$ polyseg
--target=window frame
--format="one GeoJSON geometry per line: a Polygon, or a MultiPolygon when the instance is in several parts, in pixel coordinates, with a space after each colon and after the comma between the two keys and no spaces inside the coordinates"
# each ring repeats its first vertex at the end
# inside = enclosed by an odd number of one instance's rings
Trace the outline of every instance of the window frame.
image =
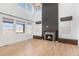
{"type": "Polygon", "coordinates": [[[16,34],[23,33],[25,33],[25,23],[18,23],[17,24],[18,20],[15,25],[15,30],[16,34]],[[22,25],[23,27],[22,31],[23,29],[23,32],[18,32],[16,31],[17,29],[16,25],[22,25]]]}
{"type": "MultiPolygon", "coordinates": [[[[2,24],[2,32],[4,35],[4,31],[6,36],[6,33],[4,30],[5,30],[4,25],[4,23],[10,25],[10,23],[12,27],[11,28],[12,32],[10,33],[8,30],[7,34],[8,32],[9,34],[13,33],[14,29],[14,19],[3,17],[2,24]]],[[[7,30],[10,29],[7,25],[7,30]]]]}

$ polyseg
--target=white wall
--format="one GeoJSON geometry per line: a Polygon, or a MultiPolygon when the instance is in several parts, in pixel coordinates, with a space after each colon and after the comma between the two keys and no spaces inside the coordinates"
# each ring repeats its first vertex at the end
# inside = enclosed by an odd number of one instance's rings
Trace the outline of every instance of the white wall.
{"type": "MultiPolygon", "coordinates": [[[[38,36],[42,36],[42,24],[34,24],[34,35],[38,36]]],[[[34,22],[38,21],[42,21],[42,8],[36,11],[35,9],[34,14],[34,22]]]]}
{"type": "Polygon", "coordinates": [[[60,3],[59,6],[59,37],[62,38],[67,38],[79,40],[79,36],[78,31],[79,33],[79,26],[78,28],[79,22],[79,16],[78,18],[79,12],[78,13],[79,9],[79,6],[78,8],[79,4],[71,3],[60,3]],[[62,17],[66,17],[67,16],[72,16],[72,18],[73,16],[72,21],[68,22],[64,21],[66,22],[61,22],[60,19],[62,17]],[[67,33],[62,33],[62,31],[60,30],[66,29],[67,29],[66,26],[70,26],[68,29],[70,28],[70,30],[65,30],[66,32],[67,33]],[[69,32],[68,33],[68,31],[69,31],[69,32]]]}
{"type": "Polygon", "coordinates": [[[42,24],[35,24],[34,27],[34,35],[38,36],[42,36],[42,24]]]}
{"type": "Polygon", "coordinates": [[[39,9],[35,10],[34,11],[34,21],[42,21],[42,8],[39,9]]]}
{"type": "Polygon", "coordinates": [[[76,39],[78,39],[78,45],[79,43],[79,3],[74,3],[74,18],[75,22],[74,27],[77,27],[75,28],[76,30],[76,39]]]}
{"type": "Polygon", "coordinates": [[[73,26],[72,28],[73,22],[75,20],[70,21],[66,21],[64,22],[60,21],[61,16],[62,17],[73,16],[73,4],[69,3],[60,3],[59,6],[59,37],[62,38],[74,38],[73,33],[73,26]],[[63,33],[63,31],[64,31],[64,32],[63,33]],[[69,33],[68,34],[68,32],[69,32],[69,33]]]}
{"type": "MultiPolygon", "coordinates": [[[[16,20],[18,20],[26,22],[28,22],[21,19],[16,18],[5,15],[0,14],[0,46],[6,45],[14,43],[25,40],[30,39],[34,38],[33,37],[33,33],[29,34],[28,33],[24,33],[16,34],[15,30],[15,26],[16,20]],[[2,19],[3,21],[2,17],[8,17],[14,19],[14,30],[12,34],[6,33],[8,34],[4,35],[2,33],[2,19]]],[[[28,20],[32,20],[32,16],[30,16],[28,11],[17,6],[19,5],[12,3],[13,4],[9,3],[3,3],[1,4],[0,2],[0,12],[7,13],[5,14],[10,14],[16,16],[24,18],[28,20]]],[[[32,30],[32,32],[33,32],[33,31],[32,30]]]]}

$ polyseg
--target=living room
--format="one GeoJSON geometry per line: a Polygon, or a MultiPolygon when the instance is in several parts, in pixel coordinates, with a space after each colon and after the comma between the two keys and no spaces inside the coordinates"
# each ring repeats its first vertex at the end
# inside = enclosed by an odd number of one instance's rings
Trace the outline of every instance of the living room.
{"type": "Polygon", "coordinates": [[[65,56],[75,55],[79,55],[79,47],[78,49],[79,43],[79,26],[78,28],[79,22],[79,16],[78,18],[79,12],[78,13],[79,9],[79,3],[0,3],[0,20],[1,18],[0,23],[0,55],[3,56],[18,56],[16,55],[21,56],[58,56],[56,55],[60,56],[67,55],[65,56]],[[41,52],[42,51],[44,52],[41,52]]]}

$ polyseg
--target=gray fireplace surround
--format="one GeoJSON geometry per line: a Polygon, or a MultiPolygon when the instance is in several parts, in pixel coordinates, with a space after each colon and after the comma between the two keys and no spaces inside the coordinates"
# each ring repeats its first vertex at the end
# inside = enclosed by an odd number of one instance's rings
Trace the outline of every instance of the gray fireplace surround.
{"type": "MultiPolygon", "coordinates": [[[[44,38],[46,41],[46,35],[52,35],[52,42],[53,41],[55,41],[56,37],[56,36],[55,32],[45,32],[44,34],[44,38]]],[[[48,36],[49,40],[51,37],[49,36],[48,36]]]]}

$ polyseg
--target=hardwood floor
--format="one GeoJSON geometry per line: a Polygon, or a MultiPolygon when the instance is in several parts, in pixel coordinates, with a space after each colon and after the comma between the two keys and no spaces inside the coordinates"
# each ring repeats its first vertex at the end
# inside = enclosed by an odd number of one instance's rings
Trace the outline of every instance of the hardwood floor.
{"type": "Polygon", "coordinates": [[[21,42],[14,44],[10,44],[12,45],[0,47],[0,56],[75,56],[79,55],[79,47],[74,45],[67,44],[61,43],[50,41],[43,40],[33,39],[34,40],[29,40],[21,42]]]}

